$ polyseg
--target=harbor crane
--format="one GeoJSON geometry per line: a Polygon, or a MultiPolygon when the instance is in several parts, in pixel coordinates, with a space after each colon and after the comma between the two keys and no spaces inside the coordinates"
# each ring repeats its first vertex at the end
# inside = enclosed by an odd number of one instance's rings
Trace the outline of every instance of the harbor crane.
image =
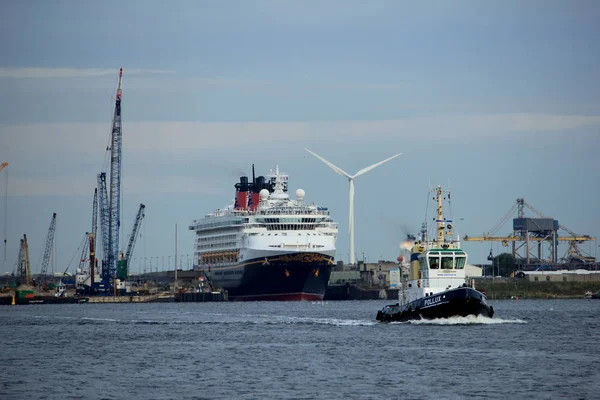
{"type": "MultiPolygon", "coordinates": [[[[558,221],[544,215],[522,198],[519,198],[512,207],[490,231],[482,236],[464,236],[463,240],[481,242],[500,242],[503,246],[508,247],[510,242],[512,249],[512,253],[515,258],[526,264],[536,264],[544,261],[542,251],[542,243],[549,243],[550,257],[549,262],[556,263],[560,261],[586,263],[596,261],[594,257],[584,255],[577,245],[587,241],[592,241],[596,239],[588,235],[580,235],[558,223],[558,221]],[[513,219],[513,234],[505,236],[493,236],[513,215],[516,211],[518,217],[513,219]],[[568,257],[559,258],[557,249],[559,242],[569,242],[568,257]],[[531,218],[525,217],[525,207],[534,213],[540,218],[531,218]],[[533,245],[537,245],[537,255],[532,252],[533,245]],[[560,230],[565,231],[568,235],[559,235],[560,230]]],[[[491,253],[488,259],[492,258],[491,253]]]]}
{"type": "Polygon", "coordinates": [[[123,70],[122,67],[119,72],[119,77],[115,105],[113,121],[111,143],[110,190],[109,219],[108,218],[109,233],[107,267],[104,272],[103,281],[111,287],[117,272],[118,252],[120,221],[120,205],[122,150],[121,108],[122,91],[121,85],[123,70]]]}
{"type": "Polygon", "coordinates": [[[128,276],[129,271],[129,267],[128,262],[131,258],[134,247],[141,222],[144,217],[145,206],[144,204],[140,204],[135,220],[134,224],[129,240],[128,246],[125,254],[121,256],[121,260],[119,260],[117,277],[122,280],[126,280],[128,276]]]}
{"type": "Polygon", "coordinates": [[[96,240],[97,226],[97,215],[99,210],[101,234],[102,264],[100,273],[101,281],[97,284],[105,291],[112,291],[118,268],[118,253],[120,222],[121,173],[122,155],[122,135],[121,112],[122,89],[121,89],[123,70],[121,67],[119,73],[110,140],[111,145],[106,149],[110,151],[110,181],[107,186],[106,172],[102,172],[97,175],[97,186],[94,196],[94,207],[92,223],[92,230],[90,234],[91,241],[96,240]]]}
{"type": "Polygon", "coordinates": [[[42,288],[46,288],[48,282],[47,269],[50,259],[52,249],[54,242],[54,236],[56,225],[56,218],[57,214],[53,213],[45,244],[45,250],[43,255],[40,276],[38,282],[38,287],[42,288]]]}

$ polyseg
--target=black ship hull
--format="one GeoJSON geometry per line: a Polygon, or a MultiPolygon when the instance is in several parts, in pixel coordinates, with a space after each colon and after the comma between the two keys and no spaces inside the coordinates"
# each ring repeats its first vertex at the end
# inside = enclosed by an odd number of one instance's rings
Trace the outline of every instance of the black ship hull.
{"type": "Polygon", "coordinates": [[[420,298],[412,302],[402,306],[398,304],[385,306],[382,310],[378,311],[376,319],[385,322],[400,321],[398,322],[420,319],[430,319],[447,318],[457,316],[481,315],[492,318],[494,312],[493,307],[488,305],[486,297],[484,294],[470,287],[462,287],[438,293],[434,295],[420,298]]]}
{"type": "Polygon", "coordinates": [[[229,299],[236,301],[254,301],[258,300],[275,301],[296,301],[300,300],[319,301],[323,299],[326,291],[333,264],[333,257],[318,253],[291,253],[287,254],[253,259],[237,265],[227,267],[204,269],[214,285],[227,289],[229,299]]]}

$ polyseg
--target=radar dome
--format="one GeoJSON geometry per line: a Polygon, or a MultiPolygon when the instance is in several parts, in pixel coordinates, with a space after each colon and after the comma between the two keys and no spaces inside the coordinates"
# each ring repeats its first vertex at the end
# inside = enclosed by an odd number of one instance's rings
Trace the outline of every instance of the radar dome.
{"type": "Polygon", "coordinates": [[[262,189],[259,193],[261,201],[266,200],[268,199],[269,195],[269,191],[266,189],[262,189]]]}
{"type": "Polygon", "coordinates": [[[305,196],[305,191],[302,189],[297,189],[296,192],[296,196],[298,200],[303,200],[303,199],[305,196]]]}

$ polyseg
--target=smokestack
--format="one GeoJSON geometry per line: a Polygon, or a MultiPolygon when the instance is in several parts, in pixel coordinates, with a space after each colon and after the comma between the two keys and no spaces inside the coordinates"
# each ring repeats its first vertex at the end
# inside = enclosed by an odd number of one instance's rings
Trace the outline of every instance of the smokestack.
{"type": "Polygon", "coordinates": [[[248,191],[249,187],[248,182],[248,178],[245,176],[240,177],[240,182],[235,185],[236,191],[236,195],[234,208],[237,210],[247,210],[248,195],[248,191]]]}

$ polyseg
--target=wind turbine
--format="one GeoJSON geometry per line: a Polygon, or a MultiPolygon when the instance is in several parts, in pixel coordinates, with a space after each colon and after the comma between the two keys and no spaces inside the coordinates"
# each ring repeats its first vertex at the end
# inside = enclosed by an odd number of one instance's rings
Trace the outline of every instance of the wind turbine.
{"type": "Polygon", "coordinates": [[[340,175],[345,176],[349,181],[349,252],[350,250],[349,258],[349,262],[351,265],[355,264],[354,245],[354,179],[359,176],[364,174],[379,166],[401,155],[402,153],[397,154],[384,160],[360,170],[356,174],[352,175],[347,173],[327,160],[306,148],[305,150],[323,162],[340,175]]]}

